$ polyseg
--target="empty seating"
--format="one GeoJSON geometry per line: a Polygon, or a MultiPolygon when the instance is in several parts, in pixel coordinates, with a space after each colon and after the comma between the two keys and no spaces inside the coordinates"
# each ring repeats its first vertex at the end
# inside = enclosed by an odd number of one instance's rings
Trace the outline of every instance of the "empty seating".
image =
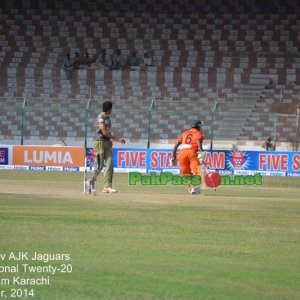
{"type": "MultiPolygon", "coordinates": [[[[250,85],[262,90],[272,79],[275,84],[285,85],[299,82],[300,76],[298,54],[300,50],[299,41],[299,23],[297,17],[297,5],[292,1],[283,7],[279,1],[273,1],[271,7],[252,0],[241,4],[234,1],[227,5],[220,5],[219,0],[195,2],[184,1],[170,7],[164,2],[146,0],[136,5],[131,1],[102,1],[101,5],[95,0],[85,1],[85,8],[80,1],[53,1],[45,3],[30,3],[34,1],[22,1],[19,9],[12,9],[10,1],[4,0],[4,9],[0,9],[1,31],[0,37],[1,97],[6,97],[53,98],[60,99],[66,108],[73,108],[73,102],[84,103],[90,98],[94,100],[112,99],[117,103],[127,100],[140,105],[152,99],[156,100],[176,101],[184,99],[186,104],[198,102],[211,104],[206,108],[209,115],[213,101],[218,100],[222,103],[248,100],[254,105],[259,98],[251,98],[249,91],[244,95],[243,85],[250,85]],[[73,55],[77,50],[82,55],[87,51],[95,58],[99,55],[101,48],[105,48],[110,56],[119,47],[125,57],[135,49],[140,57],[147,50],[153,58],[153,67],[132,71],[127,70],[123,71],[95,69],[82,69],[73,72],[71,81],[66,80],[62,65],[66,50],[73,55]],[[204,12],[199,14],[194,11],[204,12]]],[[[41,134],[43,125],[35,122],[33,116],[28,115],[28,132],[41,134]]],[[[282,95],[282,103],[293,104],[297,99],[295,90],[289,94],[284,91],[282,95]]],[[[160,130],[164,125],[161,119],[154,127],[156,136],[164,138],[169,134],[160,130]]],[[[141,136],[142,121],[138,120],[130,125],[136,136],[141,136]]],[[[54,134],[64,134],[69,124],[60,124],[65,128],[61,132],[54,127],[48,128],[54,134]]],[[[176,119],[165,127],[174,132],[176,119]]],[[[254,128],[251,120],[243,125],[247,128],[254,128]]],[[[241,137],[246,137],[250,130],[242,130],[241,137]]],[[[8,115],[3,114],[4,124],[8,123],[8,115]]],[[[280,97],[274,89],[274,102],[280,97]]],[[[271,103],[272,94],[269,92],[267,101],[271,103]]],[[[287,139],[292,135],[285,135],[282,131],[282,138],[287,139]]],[[[75,116],[80,124],[80,115],[75,116]]],[[[73,134],[79,137],[82,131],[73,134]]],[[[128,114],[128,119],[135,117],[128,114]]]]}

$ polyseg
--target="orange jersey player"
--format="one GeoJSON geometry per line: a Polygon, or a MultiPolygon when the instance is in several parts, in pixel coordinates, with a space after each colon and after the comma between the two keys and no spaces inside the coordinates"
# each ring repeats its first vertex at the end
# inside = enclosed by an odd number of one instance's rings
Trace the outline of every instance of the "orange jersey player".
{"type": "MultiPolygon", "coordinates": [[[[198,175],[200,172],[201,159],[203,159],[205,154],[202,147],[204,136],[201,130],[201,120],[194,120],[191,125],[191,129],[183,132],[175,145],[173,150],[172,165],[176,165],[176,152],[180,145],[180,152],[178,156],[181,171],[184,176],[198,175]]],[[[189,187],[189,191],[194,194],[200,193],[200,187],[194,187],[190,185],[189,187]]],[[[202,181],[203,183],[203,177],[201,173],[202,181]]]]}

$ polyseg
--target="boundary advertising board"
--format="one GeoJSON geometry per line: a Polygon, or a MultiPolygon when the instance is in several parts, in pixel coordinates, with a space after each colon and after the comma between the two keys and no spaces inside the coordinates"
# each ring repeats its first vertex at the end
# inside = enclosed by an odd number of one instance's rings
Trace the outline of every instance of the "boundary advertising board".
{"type": "MultiPolygon", "coordinates": [[[[251,175],[258,173],[268,176],[300,176],[300,152],[282,152],[260,151],[207,151],[206,160],[207,167],[211,170],[215,170],[222,174],[251,175]]],[[[85,156],[89,157],[92,153],[92,148],[76,147],[38,146],[22,146],[0,145],[0,169],[21,170],[67,171],[84,171],[85,156]]],[[[165,172],[180,173],[179,165],[172,167],[169,160],[172,156],[172,149],[149,149],[127,148],[113,149],[113,156],[114,168],[116,172],[129,172],[138,171],[143,173],[156,172],[165,172]]]]}
{"type": "MultiPolygon", "coordinates": [[[[215,170],[222,174],[251,175],[258,173],[269,176],[300,176],[300,152],[295,152],[239,151],[206,151],[206,165],[211,170],[215,170]]],[[[141,172],[159,172],[164,171],[179,172],[179,165],[173,168],[170,164],[170,159],[172,156],[172,150],[158,149],[148,149],[144,150],[140,149],[115,149],[114,154],[114,165],[117,171],[124,170],[129,171],[138,170],[141,172]]]]}

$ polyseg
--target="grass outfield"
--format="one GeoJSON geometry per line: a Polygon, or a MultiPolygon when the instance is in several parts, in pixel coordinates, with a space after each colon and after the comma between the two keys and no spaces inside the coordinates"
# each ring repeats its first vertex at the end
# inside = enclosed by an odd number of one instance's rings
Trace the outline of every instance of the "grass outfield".
{"type": "Polygon", "coordinates": [[[0,171],[0,267],[27,264],[31,266],[48,266],[73,265],[71,272],[52,274],[32,272],[0,272],[0,294],[4,291],[3,298],[11,299],[10,288],[18,288],[25,296],[25,290],[34,289],[35,295],[25,299],[48,300],[85,300],[108,299],[120,300],[187,299],[236,299],[240,300],[265,299],[300,299],[300,178],[263,178],[263,186],[229,186],[219,187],[216,192],[212,190],[204,190],[202,194],[196,196],[188,194],[184,187],[159,187],[127,186],[127,174],[116,174],[114,182],[119,194],[88,196],[83,195],[82,174],[72,173],[22,171],[0,171]],[[50,284],[33,286],[12,284],[13,275],[27,278],[50,277],[50,284]],[[69,254],[72,260],[43,262],[30,259],[34,252],[45,254],[69,254]],[[12,252],[16,255],[19,251],[28,252],[28,260],[18,261],[7,257],[12,252]]]}

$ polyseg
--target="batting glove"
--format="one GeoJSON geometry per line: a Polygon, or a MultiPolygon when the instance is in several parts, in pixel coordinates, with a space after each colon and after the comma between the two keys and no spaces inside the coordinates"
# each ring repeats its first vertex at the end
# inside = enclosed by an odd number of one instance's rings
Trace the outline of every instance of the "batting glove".
{"type": "Polygon", "coordinates": [[[198,151],[198,156],[197,156],[200,163],[204,162],[205,161],[206,153],[207,152],[201,151],[199,153],[198,151]]]}
{"type": "Polygon", "coordinates": [[[170,165],[172,166],[176,166],[177,162],[176,157],[175,159],[174,157],[170,159],[170,165]]]}

